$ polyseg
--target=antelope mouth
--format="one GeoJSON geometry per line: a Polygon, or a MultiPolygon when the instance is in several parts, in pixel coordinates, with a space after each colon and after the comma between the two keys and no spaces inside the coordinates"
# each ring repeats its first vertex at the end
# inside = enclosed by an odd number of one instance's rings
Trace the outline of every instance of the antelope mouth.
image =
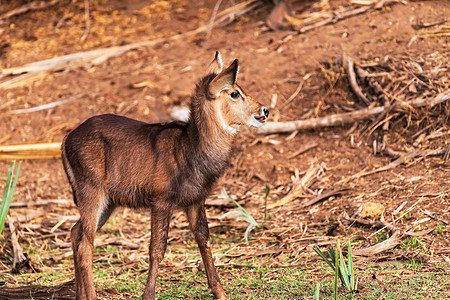
{"type": "Polygon", "coordinates": [[[264,123],[266,119],[267,118],[263,115],[261,116],[254,116],[255,119],[262,123],[264,123]]]}
{"type": "Polygon", "coordinates": [[[250,121],[250,125],[257,128],[263,126],[267,118],[265,117],[267,116],[257,114],[253,114],[251,119],[250,121]]]}
{"type": "Polygon", "coordinates": [[[258,113],[254,113],[251,118],[250,125],[254,126],[255,127],[260,127],[264,124],[267,119],[269,115],[269,111],[266,107],[262,106],[260,108],[258,113]]]}
{"type": "Polygon", "coordinates": [[[259,115],[258,116],[254,116],[254,118],[262,124],[265,122],[269,115],[269,110],[264,106],[262,106],[259,111],[259,115]]]}

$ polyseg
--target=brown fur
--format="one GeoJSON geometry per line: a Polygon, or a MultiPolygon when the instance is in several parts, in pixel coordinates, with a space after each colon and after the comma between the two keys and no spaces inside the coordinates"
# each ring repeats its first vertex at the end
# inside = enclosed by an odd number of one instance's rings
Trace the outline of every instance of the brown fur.
{"type": "Polygon", "coordinates": [[[151,208],[151,223],[150,260],[149,275],[142,299],[154,299],[156,278],[159,264],[163,257],[166,249],[169,224],[173,209],[183,209],[186,213],[204,262],[209,285],[216,298],[223,299],[227,297],[214,267],[209,240],[209,232],[203,203],[217,180],[223,173],[228,164],[234,132],[232,126],[246,124],[257,126],[264,121],[268,114],[267,109],[243,92],[235,83],[238,65],[236,61],[222,72],[221,57],[217,54],[213,62],[218,73],[209,74],[200,80],[191,99],[191,116],[188,122],[174,122],[166,124],[150,124],[111,114],[92,117],[68,134],[62,143],[62,152],[63,164],[73,191],[74,200],[80,210],[80,220],[74,225],[71,235],[74,256],[77,299],[96,299],[92,273],[93,245],[95,232],[100,229],[117,206],[125,206],[135,208],[151,208]],[[239,91],[237,99],[230,97],[232,91],[239,91]]]}

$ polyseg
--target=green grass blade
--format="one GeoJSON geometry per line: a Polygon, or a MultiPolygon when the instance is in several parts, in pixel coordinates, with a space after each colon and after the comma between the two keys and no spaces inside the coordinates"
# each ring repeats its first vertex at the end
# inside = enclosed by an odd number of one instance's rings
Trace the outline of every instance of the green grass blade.
{"type": "MultiPolygon", "coordinates": [[[[337,285],[339,274],[339,260],[338,251],[336,247],[334,257],[336,258],[334,262],[335,262],[335,270],[334,268],[335,275],[333,288],[334,292],[334,299],[337,300],[338,298],[337,285]]],[[[339,244],[339,241],[338,242],[339,244]]]]}
{"type": "Polygon", "coordinates": [[[267,206],[268,196],[270,192],[270,188],[269,185],[265,184],[265,199],[264,216],[264,221],[267,221],[268,219],[268,215],[267,206]]]}
{"type": "Polygon", "coordinates": [[[220,220],[228,216],[229,215],[237,213],[241,213],[239,211],[235,210],[231,211],[230,211],[224,214],[218,218],[220,220]]]}
{"type": "Polygon", "coordinates": [[[332,268],[333,271],[334,269],[334,265],[330,261],[322,252],[318,247],[315,247],[314,250],[328,265],[332,268]]]}
{"type": "Polygon", "coordinates": [[[349,239],[348,242],[348,273],[350,276],[350,281],[351,291],[356,291],[355,282],[355,276],[353,268],[352,254],[351,251],[351,243],[349,239]]]}
{"type": "Polygon", "coordinates": [[[327,251],[330,257],[332,262],[333,262],[333,266],[334,265],[336,261],[335,250],[331,249],[333,248],[328,248],[327,251]]]}
{"type": "Polygon", "coordinates": [[[348,270],[345,264],[345,262],[343,256],[342,251],[340,247],[340,243],[338,242],[337,248],[339,255],[339,265],[340,267],[339,272],[340,270],[342,284],[347,288],[347,290],[351,291],[351,288],[348,274],[347,270],[348,270]]]}
{"type": "Polygon", "coordinates": [[[244,238],[246,243],[248,244],[248,235],[249,233],[255,226],[251,224],[251,225],[248,226],[245,232],[244,238]]]}
{"type": "Polygon", "coordinates": [[[315,291],[314,293],[313,300],[319,300],[320,298],[320,285],[319,281],[316,285],[315,291]]]}
{"type": "Polygon", "coordinates": [[[4,227],[4,226],[9,209],[12,198],[17,181],[20,169],[21,163],[22,162],[19,162],[15,176],[13,181],[11,185],[11,182],[12,176],[15,166],[15,161],[10,164],[12,165],[11,166],[8,174],[4,195],[2,200],[2,204],[0,208],[0,234],[2,234],[4,227]]]}
{"type": "Polygon", "coordinates": [[[14,160],[11,164],[7,178],[7,181],[5,187],[5,191],[3,196],[1,205],[0,210],[3,211],[3,207],[4,207],[6,203],[5,201],[8,194],[9,189],[10,187],[13,170],[15,163],[15,161],[14,160]]]}
{"type": "Polygon", "coordinates": [[[259,225],[251,215],[236,201],[229,195],[228,194],[225,196],[237,206],[237,210],[231,211],[226,213],[219,217],[219,219],[222,219],[231,214],[237,213],[241,214],[235,219],[238,221],[245,221],[249,223],[250,224],[247,228],[245,232],[244,238],[247,244],[248,244],[248,235],[251,231],[253,229],[259,225]]]}

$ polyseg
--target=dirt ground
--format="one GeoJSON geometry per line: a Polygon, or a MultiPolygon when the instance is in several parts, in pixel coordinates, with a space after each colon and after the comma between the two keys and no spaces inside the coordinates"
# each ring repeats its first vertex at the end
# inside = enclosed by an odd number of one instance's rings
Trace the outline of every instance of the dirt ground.
{"type": "MultiPolygon", "coordinates": [[[[204,74],[217,49],[221,52],[226,65],[237,57],[240,63],[239,82],[245,91],[271,109],[271,120],[286,121],[329,115],[363,107],[350,88],[342,68],[324,67],[337,64],[345,54],[360,62],[390,58],[413,61],[440,54],[448,88],[450,41],[447,35],[412,39],[420,33],[413,25],[443,20],[450,15],[448,1],[407,1],[352,17],[301,34],[289,28],[277,31],[267,29],[266,20],[274,5],[266,2],[228,25],[214,27],[209,37],[203,33],[150,47],[142,47],[96,65],[49,73],[23,86],[0,89],[0,145],[53,142],[60,142],[67,133],[90,116],[106,113],[115,113],[148,122],[167,122],[174,106],[187,106],[196,81],[204,74]],[[21,114],[10,114],[13,110],[29,108],[65,99],[82,94],[78,99],[49,109],[21,114]],[[303,85],[297,96],[288,102],[301,81],[303,85]],[[270,101],[275,93],[277,97],[276,105],[270,101]]],[[[423,264],[418,273],[436,269],[434,263],[443,263],[443,273],[450,271],[450,197],[450,161],[441,155],[416,158],[389,170],[362,177],[348,178],[353,175],[387,165],[396,159],[380,154],[374,154],[373,145],[380,131],[371,130],[372,119],[348,125],[300,131],[294,136],[287,134],[259,135],[252,129],[243,128],[236,140],[230,167],[217,185],[214,194],[220,194],[223,188],[251,213],[257,221],[266,225],[250,233],[250,244],[241,241],[247,224],[232,219],[218,220],[220,216],[232,209],[232,205],[210,205],[207,212],[212,233],[231,240],[243,262],[262,256],[266,265],[283,265],[285,258],[292,266],[304,261],[319,262],[312,245],[326,246],[351,238],[355,249],[363,249],[380,241],[370,235],[375,229],[345,222],[345,219],[354,218],[367,202],[381,204],[382,217],[387,223],[401,216],[394,224],[404,241],[414,236],[419,237],[423,246],[419,249],[392,248],[372,257],[361,257],[359,263],[370,261],[377,263],[415,259],[423,264]],[[312,164],[320,165],[324,170],[305,196],[269,210],[269,220],[264,223],[265,187],[270,186],[268,205],[272,204],[290,192],[296,172],[300,179],[312,164]],[[345,190],[308,207],[300,204],[324,190],[345,190]],[[300,148],[314,143],[318,145],[292,158],[300,148]],[[276,249],[268,256],[264,256],[263,249],[276,249]],[[413,209],[402,216],[417,201],[413,209]]],[[[169,36],[191,30],[208,23],[217,1],[138,1],[90,0],[90,28],[85,39],[85,1],[62,1],[51,7],[0,20],[0,65],[5,69],[66,54],[169,36]]],[[[60,159],[23,160],[15,197],[18,202],[71,198],[71,192],[60,159]]],[[[77,216],[75,204],[11,208],[11,215],[24,215],[32,212],[45,213],[28,220],[20,227],[30,224],[26,239],[38,249],[42,260],[32,262],[41,270],[54,254],[50,249],[68,252],[68,230],[75,221],[69,218],[53,232],[61,234],[44,240],[39,238],[42,228],[51,228],[60,221],[59,216],[77,216]]],[[[405,153],[414,148],[436,149],[450,146],[449,105],[440,111],[447,115],[445,122],[423,124],[416,116],[394,115],[385,136],[390,148],[405,153]],[[444,134],[421,142],[416,141],[421,132],[427,135],[441,128],[444,134]]],[[[144,237],[139,253],[146,255],[148,212],[119,211],[122,232],[130,241],[144,237]]],[[[169,248],[183,247],[187,222],[182,215],[174,214],[169,248]]],[[[314,10],[319,1],[291,1],[296,14],[314,10]]],[[[171,251],[162,268],[182,264],[183,257],[171,251]]],[[[1,12],[22,6],[28,1],[16,1],[6,4],[2,3],[1,12]]],[[[10,161],[0,161],[1,191],[10,161]]],[[[11,270],[10,259],[2,258],[0,269],[4,272],[11,270]]],[[[333,8],[348,6],[350,1],[330,1],[333,8]]],[[[18,282],[2,277],[7,285],[19,285],[31,282],[18,282]]],[[[380,213],[372,213],[365,220],[380,221],[380,213]]],[[[228,0],[221,3],[219,11],[236,3],[228,0]]],[[[104,290],[103,297],[114,299],[114,293],[104,290]]],[[[213,241],[215,250],[224,245],[213,241]]],[[[10,246],[5,246],[4,251],[11,255],[10,246]]],[[[234,259],[229,257],[223,261],[230,264],[234,259]]],[[[237,274],[249,270],[236,268],[237,274]]],[[[235,275],[226,273],[223,280],[235,275]]],[[[111,229],[102,229],[104,236],[111,229]]]]}

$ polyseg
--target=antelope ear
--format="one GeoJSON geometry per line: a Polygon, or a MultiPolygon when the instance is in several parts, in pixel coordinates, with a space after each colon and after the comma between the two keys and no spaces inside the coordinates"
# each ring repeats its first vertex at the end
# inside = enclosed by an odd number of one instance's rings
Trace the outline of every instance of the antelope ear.
{"type": "Polygon", "coordinates": [[[223,67],[223,63],[221,55],[219,51],[216,51],[215,56],[212,62],[210,63],[208,71],[208,74],[218,74],[221,72],[222,72],[223,67]]]}
{"type": "Polygon", "coordinates": [[[208,86],[209,96],[212,98],[217,98],[220,94],[220,92],[224,90],[229,89],[235,84],[238,72],[238,61],[236,58],[232,63],[227,69],[220,73],[210,82],[208,86]]]}

